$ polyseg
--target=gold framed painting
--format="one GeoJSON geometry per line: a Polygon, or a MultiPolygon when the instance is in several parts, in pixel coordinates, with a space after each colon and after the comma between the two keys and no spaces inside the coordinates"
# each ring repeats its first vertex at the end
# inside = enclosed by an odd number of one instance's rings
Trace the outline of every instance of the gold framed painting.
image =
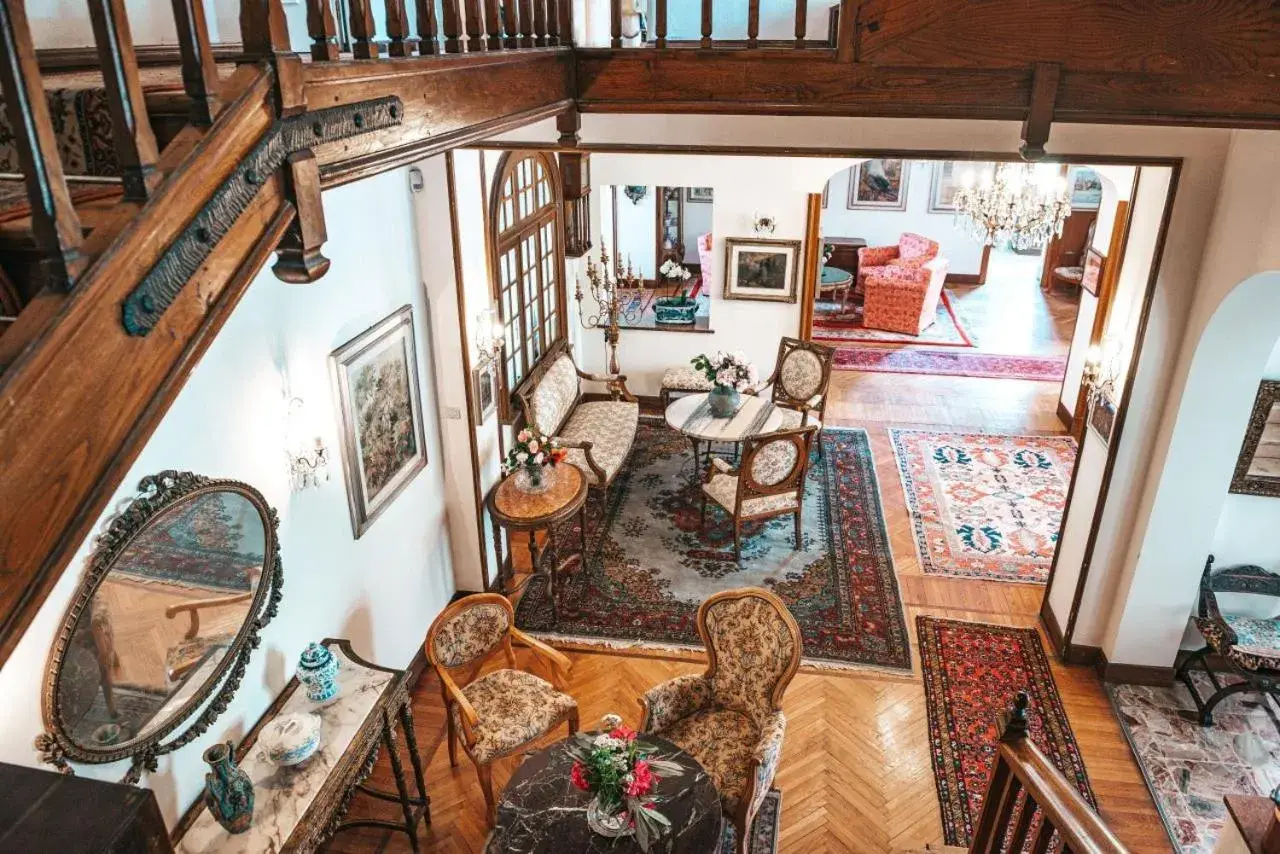
{"type": "Polygon", "coordinates": [[[1230,487],[1231,493],[1280,498],[1280,380],[1265,380],[1260,385],[1230,487]]]}
{"type": "Polygon", "coordinates": [[[801,241],[757,238],[726,238],[726,249],[724,299],[796,302],[798,297],[798,275],[801,241]]]}
{"type": "Polygon", "coordinates": [[[907,187],[910,170],[910,161],[899,159],[870,159],[852,167],[847,204],[847,209],[867,209],[893,211],[905,211],[907,206],[907,187]]]}
{"type": "Polygon", "coordinates": [[[1106,256],[1094,248],[1090,246],[1087,250],[1082,272],[1081,285],[1082,289],[1094,296],[1098,296],[1103,273],[1106,262],[1106,256]]]}
{"type": "Polygon", "coordinates": [[[406,305],[333,351],[330,356],[333,391],[338,403],[340,440],[349,508],[354,535],[357,540],[427,463],[414,332],[412,306],[406,305]]]}

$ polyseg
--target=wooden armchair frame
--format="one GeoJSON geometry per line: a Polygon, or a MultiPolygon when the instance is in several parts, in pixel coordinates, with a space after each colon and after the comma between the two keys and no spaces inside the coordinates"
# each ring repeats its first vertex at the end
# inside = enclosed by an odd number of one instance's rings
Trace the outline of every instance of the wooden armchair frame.
{"type": "MultiPolygon", "coordinates": [[[[462,687],[474,681],[488,660],[501,650],[509,670],[519,670],[512,643],[513,638],[529,648],[547,665],[548,680],[559,690],[565,690],[564,681],[572,665],[566,656],[519,630],[514,624],[514,609],[506,597],[496,593],[482,593],[468,596],[449,604],[432,623],[424,643],[426,657],[440,678],[442,694],[446,709],[448,751],[451,766],[457,767],[457,742],[461,740],[464,750],[475,765],[486,804],[486,823],[491,825],[494,819],[495,803],[492,787],[491,762],[517,752],[529,742],[514,746],[483,763],[477,760],[473,752],[476,742],[474,729],[480,721],[478,714],[463,692],[462,687]],[[436,655],[435,643],[441,627],[460,613],[479,605],[497,605],[506,612],[507,629],[503,636],[489,648],[460,665],[452,666],[443,664],[436,655]],[[463,732],[457,733],[453,712],[454,705],[458,708],[463,732]],[[467,677],[459,682],[453,674],[469,670],[467,677]]],[[[578,730],[578,712],[575,705],[572,710],[555,718],[544,732],[533,737],[539,737],[567,720],[570,736],[578,730]]]]}
{"type": "MultiPolygon", "coordinates": [[[[720,663],[720,654],[713,645],[707,625],[707,613],[719,603],[746,598],[755,598],[765,600],[780,617],[792,639],[793,654],[788,665],[775,684],[770,696],[770,712],[780,719],[782,699],[801,662],[803,646],[799,627],[794,617],[781,599],[767,590],[752,587],[723,591],[710,596],[700,605],[697,615],[697,628],[708,657],[707,669],[700,678],[708,687],[706,695],[710,704],[711,691],[720,663]]],[[[772,734],[762,731],[760,744],[756,746],[747,779],[747,787],[730,819],[735,827],[738,854],[750,854],[750,830],[761,799],[758,784],[763,751],[772,734]]],[[[655,716],[647,695],[642,698],[643,718],[642,731],[652,731],[655,716]]],[[[702,709],[694,708],[686,710],[686,714],[692,714],[702,709]]],[[[683,680],[692,677],[676,677],[683,680]]]]}
{"type": "MultiPolygon", "coordinates": [[[[807,475],[812,445],[819,428],[814,425],[755,436],[745,440],[740,462],[736,470],[720,457],[712,457],[707,470],[704,485],[720,474],[738,477],[734,506],[731,511],[734,521],[734,560],[741,560],[741,526],[745,522],[762,520],[794,513],[794,541],[796,550],[801,549],[805,479],[807,475]],[[797,454],[793,468],[784,478],[773,484],[763,484],[755,479],[753,471],[756,456],[775,442],[789,442],[795,445],[797,454]],[[788,494],[796,493],[796,506],[753,514],[744,513],[744,504],[750,500],[788,494]]],[[[701,523],[705,525],[708,493],[705,488],[701,490],[701,523]]]]}

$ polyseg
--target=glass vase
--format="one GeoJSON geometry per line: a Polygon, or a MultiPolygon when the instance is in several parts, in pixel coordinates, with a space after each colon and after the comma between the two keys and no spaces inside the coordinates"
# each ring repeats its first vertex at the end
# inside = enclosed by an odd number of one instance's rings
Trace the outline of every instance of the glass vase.
{"type": "Polygon", "coordinates": [[[549,466],[538,466],[534,467],[521,467],[514,475],[516,487],[522,492],[529,494],[539,494],[544,493],[551,488],[555,481],[555,469],[549,466]]]}
{"type": "Polygon", "coordinates": [[[718,385],[713,388],[708,397],[709,407],[712,415],[717,418],[731,418],[736,414],[741,404],[741,395],[735,388],[718,385]]]}
{"type": "Polygon", "coordinates": [[[635,829],[631,824],[629,816],[625,811],[619,810],[611,812],[604,810],[601,805],[598,797],[592,799],[588,805],[586,813],[588,826],[595,833],[605,837],[616,838],[634,835],[635,829]]]}
{"type": "Polygon", "coordinates": [[[213,745],[206,750],[203,757],[209,767],[204,794],[205,805],[213,816],[229,833],[236,834],[246,831],[252,823],[254,807],[254,790],[252,780],[234,761],[234,752],[232,742],[213,745]]]}

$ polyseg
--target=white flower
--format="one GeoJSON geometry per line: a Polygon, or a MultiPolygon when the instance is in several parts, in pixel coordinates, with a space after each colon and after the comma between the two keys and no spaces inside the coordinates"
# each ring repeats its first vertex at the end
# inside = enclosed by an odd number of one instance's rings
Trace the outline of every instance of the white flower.
{"type": "Polygon", "coordinates": [[[527,453],[521,452],[516,454],[516,459],[518,464],[524,464],[528,460],[529,456],[527,453]]]}
{"type": "Polygon", "coordinates": [[[528,443],[528,451],[531,453],[537,453],[541,444],[535,439],[528,443]]]}
{"type": "Polygon", "coordinates": [[[615,738],[607,734],[602,734],[595,737],[592,744],[597,748],[613,751],[621,751],[626,749],[626,742],[621,739],[615,738]]]}
{"type": "Polygon", "coordinates": [[[734,385],[736,378],[731,368],[723,368],[717,371],[715,383],[728,386],[734,385]]]}
{"type": "Polygon", "coordinates": [[[535,454],[533,458],[533,462],[537,465],[542,465],[544,460],[544,455],[540,452],[535,454]]]}

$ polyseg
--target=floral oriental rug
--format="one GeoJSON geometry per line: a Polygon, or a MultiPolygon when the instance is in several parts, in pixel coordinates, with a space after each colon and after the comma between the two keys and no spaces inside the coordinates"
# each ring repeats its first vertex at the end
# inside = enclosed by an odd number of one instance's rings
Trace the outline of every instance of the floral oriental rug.
{"type": "Polygon", "coordinates": [[[836,352],[834,366],[838,369],[854,371],[936,375],[1060,382],[1064,379],[1067,362],[1067,356],[1027,356],[972,352],[958,349],[932,350],[909,347],[870,347],[840,346],[836,352]]]}
{"type": "Polygon", "coordinates": [[[1017,692],[1026,691],[1030,699],[1028,718],[1032,742],[1071,780],[1096,811],[1096,804],[1081,757],[1036,630],[973,623],[918,616],[917,626],[925,691],[932,763],[942,816],[946,845],[969,846],[998,749],[998,715],[1011,709],[1017,692]]]}
{"type": "MultiPolygon", "coordinates": [[[[866,431],[827,429],[823,434],[824,453],[811,465],[806,484],[801,550],[793,549],[793,517],[786,516],[744,526],[741,565],[732,556],[732,525],[727,515],[711,503],[704,528],[700,523],[700,496],[689,439],[665,426],[642,419],[631,457],[608,494],[588,500],[588,548],[580,570],[561,580],[561,607],[557,620],[541,579],[530,582],[516,609],[517,626],[559,644],[592,647],[702,648],[696,629],[696,608],[713,592],[756,585],[780,595],[802,628],[805,662],[837,667],[864,665],[910,671],[909,642],[866,431]]],[[[556,531],[557,542],[576,543],[575,521],[556,531]]]]}
{"type": "Polygon", "coordinates": [[[1057,541],[1076,454],[1075,440],[1066,436],[1021,436],[941,432],[890,428],[890,434],[908,506],[921,566],[924,573],[1032,583],[1046,583],[1057,541]]]}

